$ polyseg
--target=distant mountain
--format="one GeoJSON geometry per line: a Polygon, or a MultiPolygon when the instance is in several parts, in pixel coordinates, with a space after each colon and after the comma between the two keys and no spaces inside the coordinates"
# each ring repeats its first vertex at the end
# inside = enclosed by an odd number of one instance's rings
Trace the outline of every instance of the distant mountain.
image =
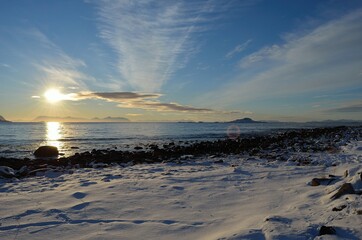
{"type": "Polygon", "coordinates": [[[68,117],[50,116],[39,116],[34,119],[35,122],[85,122],[88,120],[84,118],[76,118],[68,116],[68,117]]]}
{"type": "Polygon", "coordinates": [[[129,119],[121,117],[115,117],[97,118],[90,119],[84,118],[78,118],[67,116],[68,117],[50,116],[39,116],[34,119],[35,122],[127,122],[130,120],[129,119]]]}
{"type": "Polygon", "coordinates": [[[238,119],[228,122],[231,123],[263,123],[265,122],[257,121],[252,120],[254,119],[248,118],[244,118],[242,119],[238,119]]]}
{"type": "Polygon", "coordinates": [[[0,122],[11,122],[5,119],[5,118],[0,115],[0,122]]]}

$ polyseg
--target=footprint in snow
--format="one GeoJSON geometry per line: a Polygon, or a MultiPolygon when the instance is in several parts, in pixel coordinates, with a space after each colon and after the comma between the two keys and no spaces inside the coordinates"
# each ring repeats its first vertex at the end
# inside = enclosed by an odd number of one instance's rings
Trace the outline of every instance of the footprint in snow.
{"type": "Polygon", "coordinates": [[[78,204],[70,208],[73,210],[81,210],[89,206],[90,204],[90,202],[83,202],[85,203],[78,204]]]}
{"type": "Polygon", "coordinates": [[[77,192],[71,195],[73,196],[73,197],[77,199],[82,199],[87,196],[87,194],[82,192],[77,192]]]}
{"type": "Polygon", "coordinates": [[[88,182],[84,182],[80,184],[81,187],[85,187],[90,185],[97,184],[97,182],[87,181],[88,182]]]}

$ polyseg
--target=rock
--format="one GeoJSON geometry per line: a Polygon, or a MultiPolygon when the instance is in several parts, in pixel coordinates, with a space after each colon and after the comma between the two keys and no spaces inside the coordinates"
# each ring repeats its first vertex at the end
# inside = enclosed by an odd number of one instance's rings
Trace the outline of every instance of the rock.
{"type": "Polygon", "coordinates": [[[318,186],[322,184],[324,185],[328,185],[334,180],[336,180],[335,176],[331,175],[329,177],[331,178],[313,178],[311,182],[310,183],[311,186],[318,186]]]}
{"type": "Polygon", "coordinates": [[[6,166],[0,166],[0,177],[9,178],[15,177],[15,174],[14,169],[11,168],[6,166]]]}
{"type": "Polygon", "coordinates": [[[224,162],[221,158],[220,160],[214,161],[214,163],[219,164],[224,163],[224,162]]]}
{"type": "Polygon", "coordinates": [[[23,177],[27,175],[29,171],[28,167],[25,165],[21,167],[16,173],[18,176],[23,177]]]}
{"type": "Polygon", "coordinates": [[[310,183],[311,186],[319,186],[320,185],[320,181],[316,178],[313,178],[310,183]]]}
{"type": "Polygon", "coordinates": [[[79,147],[77,147],[73,146],[73,147],[70,148],[72,149],[79,149],[79,147]]]}
{"type": "Polygon", "coordinates": [[[133,148],[136,150],[140,150],[144,148],[143,147],[137,146],[133,148]]]}
{"type": "Polygon", "coordinates": [[[157,145],[153,144],[152,144],[148,147],[152,150],[158,150],[159,148],[157,145]]]}
{"type": "Polygon", "coordinates": [[[324,235],[334,235],[336,234],[336,230],[332,227],[330,226],[321,226],[320,230],[319,231],[319,236],[324,235]]]}
{"type": "Polygon", "coordinates": [[[344,174],[344,178],[348,177],[349,173],[348,170],[349,169],[345,170],[344,174]]]}
{"type": "Polygon", "coordinates": [[[346,205],[340,205],[342,206],[335,207],[331,210],[333,211],[340,211],[347,207],[346,205]]]}
{"type": "Polygon", "coordinates": [[[336,194],[335,194],[330,198],[333,200],[334,200],[346,194],[355,194],[355,191],[351,183],[344,183],[339,189],[336,194]]]}
{"type": "Polygon", "coordinates": [[[37,157],[57,157],[59,155],[59,151],[58,151],[57,147],[53,146],[40,146],[34,153],[34,155],[37,157]]]}

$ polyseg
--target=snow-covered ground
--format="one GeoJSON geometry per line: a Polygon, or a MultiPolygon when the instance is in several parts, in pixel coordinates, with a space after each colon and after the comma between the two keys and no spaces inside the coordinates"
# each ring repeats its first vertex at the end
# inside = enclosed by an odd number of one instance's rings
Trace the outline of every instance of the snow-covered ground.
{"type": "Polygon", "coordinates": [[[292,161],[282,162],[251,158],[247,156],[209,157],[202,159],[185,159],[178,163],[145,164],[126,167],[117,166],[100,169],[77,169],[68,173],[56,172],[45,172],[43,176],[32,177],[19,180],[0,180],[0,239],[198,239],[362,239],[362,195],[354,194],[347,194],[335,200],[330,199],[342,184],[347,182],[352,183],[355,190],[362,190],[362,185],[359,174],[362,170],[362,142],[353,142],[343,148],[341,153],[313,153],[310,157],[315,165],[298,166],[292,161]],[[317,186],[310,186],[310,180],[326,176],[330,174],[337,176],[335,181],[317,186]],[[328,235],[318,236],[319,229],[322,225],[333,226],[337,235],[328,235]],[[333,208],[344,208],[339,211],[332,211],[333,208]],[[342,177],[347,169],[348,177],[342,177]]]}

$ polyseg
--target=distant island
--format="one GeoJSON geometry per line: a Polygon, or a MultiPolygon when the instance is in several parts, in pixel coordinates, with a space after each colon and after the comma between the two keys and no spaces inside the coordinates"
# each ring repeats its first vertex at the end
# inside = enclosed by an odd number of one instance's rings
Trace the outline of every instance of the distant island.
{"type": "Polygon", "coordinates": [[[96,118],[89,119],[85,118],[77,118],[69,116],[65,117],[53,116],[38,116],[32,121],[39,122],[129,122],[130,120],[126,118],[122,117],[114,117],[96,118]]]}
{"type": "Polygon", "coordinates": [[[4,118],[4,117],[0,115],[0,122],[11,122],[7,120],[4,118]]]}
{"type": "Polygon", "coordinates": [[[266,123],[261,121],[256,121],[250,118],[241,118],[243,119],[238,119],[228,122],[231,123],[266,123]]]}

